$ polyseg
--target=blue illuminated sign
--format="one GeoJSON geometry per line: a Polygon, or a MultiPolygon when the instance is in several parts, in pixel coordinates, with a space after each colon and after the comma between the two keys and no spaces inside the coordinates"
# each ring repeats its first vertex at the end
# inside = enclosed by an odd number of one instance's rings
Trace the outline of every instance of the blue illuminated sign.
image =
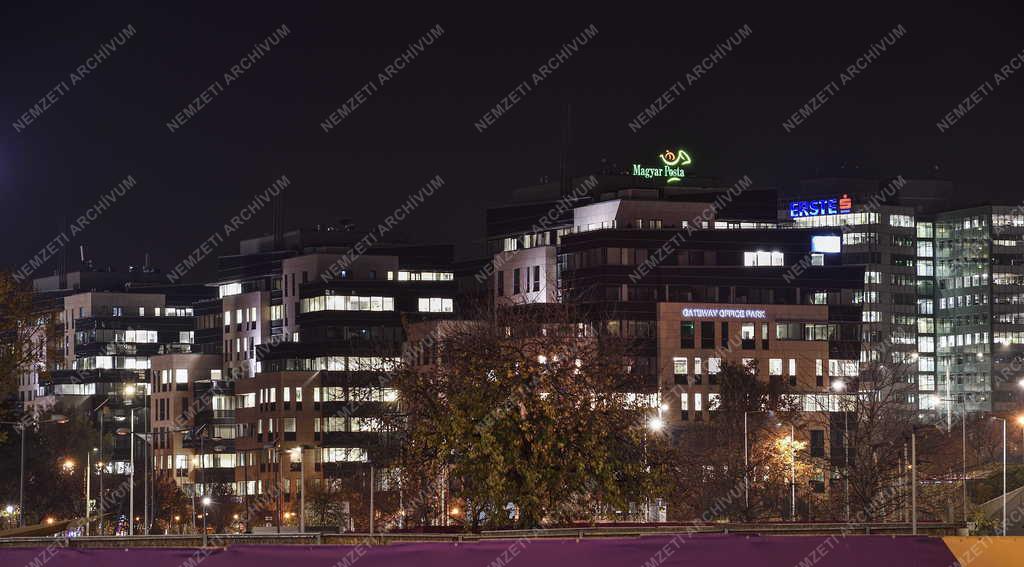
{"type": "Polygon", "coordinates": [[[818,235],[816,236],[812,236],[811,243],[811,248],[812,252],[821,253],[841,253],[841,237],[832,235],[818,235]]]}
{"type": "Polygon", "coordinates": [[[829,215],[847,214],[852,211],[852,200],[848,195],[844,194],[841,198],[836,198],[805,201],[794,201],[789,204],[789,217],[794,218],[813,217],[829,215]]]}

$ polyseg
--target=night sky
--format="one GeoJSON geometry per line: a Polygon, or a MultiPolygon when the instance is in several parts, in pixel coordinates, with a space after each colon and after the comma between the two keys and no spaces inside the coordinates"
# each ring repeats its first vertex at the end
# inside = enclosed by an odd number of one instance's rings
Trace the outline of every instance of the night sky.
{"type": "MultiPolygon", "coordinates": [[[[130,173],[139,184],[70,243],[73,259],[84,242],[99,265],[140,264],[146,251],[164,271],[174,266],[282,174],[293,182],[285,193],[288,226],[330,223],[347,216],[369,229],[436,174],[447,182],[399,227],[429,243],[456,242],[464,255],[481,250],[485,208],[506,202],[510,189],[557,176],[563,107],[573,104],[575,173],[590,173],[603,159],[623,165],[680,145],[694,157],[693,174],[728,179],[750,174],[756,185],[786,187],[814,174],[936,176],[956,182],[964,199],[1016,203],[1024,198],[1018,178],[1024,127],[1024,68],[996,86],[992,74],[1024,51],[1020,8],[898,12],[820,2],[814,10],[771,5],[760,12],[736,7],[722,14],[702,13],[687,3],[661,3],[659,10],[624,4],[617,13],[577,13],[573,20],[544,11],[530,13],[506,3],[479,3],[456,12],[411,12],[398,3],[374,14],[353,3],[282,3],[275,7],[211,7],[212,3],[90,7],[44,3],[24,8],[8,1],[0,10],[0,201],[4,235],[0,267],[18,267],[56,235],[62,214],[74,218],[130,173]],[[900,23],[908,32],[795,130],[787,134],[781,123],[900,23]],[[489,128],[479,133],[473,124],[591,23],[599,33],[489,128]],[[320,122],[438,23],[445,33],[375,92],[336,127],[325,133],[320,122]],[[180,111],[283,23],[291,31],[175,133],[165,126],[180,111]],[[11,125],[95,52],[130,23],[137,32],[20,133],[11,125]],[[753,33],[695,83],[687,85],[685,73],[745,24],[753,33]],[[627,124],[679,79],[687,90],[637,134],[627,124]],[[935,124],[987,80],[996,87],[944,134],[935,124]]],[[[238,237],[269,232],[273,218],[268,206],[214,253],[236,253],[238,237]]],[[[188,279],[212,275],[217,261],[211,256],[188,279]]],[[[49,274],[57,264],[50,262],[36,274],[49,274]]]]}

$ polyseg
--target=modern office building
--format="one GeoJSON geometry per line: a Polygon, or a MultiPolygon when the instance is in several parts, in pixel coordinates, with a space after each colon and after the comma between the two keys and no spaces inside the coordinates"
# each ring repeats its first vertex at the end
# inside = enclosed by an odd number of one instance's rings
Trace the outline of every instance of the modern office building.
{"type": "Polygon", "coordinates": [[[929,396],[928,409],[944,409],[943,399],[953,398],[954,410],[1006,412],[1018,408],[1022,401],[1021,380],[1024,376],[1024,211],[1019,207],[985,206],[938,213],[935,217],[933,246],[935,257],[935,330],[938,361],[939,384],[943,384],[947,371],[950,378],[949,388],[938,387],[935,396],[929,396]]]}
{"type": "Polygon", "coordinates": [[[901,178],[880,180],[826,178],[806,181],[780,206],[780,218],[790,218],[798,226],[824,226],[840,228],[843,234],[842,263],[865,266],[865,291],[857,300],[864,308],[862,360],[876,360],[880,357],[916,364],[915,388],[908,401],[937,418],[967,412],[1010,411],[1021,403],[1024,360],[1018,338],[1022,318],[1017,307],[1024,292],[1024,280],[1017,274],[1024,263],[1024,212],[1017,207],[991,205],[950,211],[949,201],[954,189],[949,181],[901,178]],[[802,203],[849,199],[850,209],[836,214],[803,214],[802,203]]]}
{"type": "MultiPolygon", "coordinates": [[[[547,186],[547,199],[538,201],[545,188],[530,188],[516,195],[525,201],[489,211],[489,238],[493,254],[493,293],[497,306],[560,301],[573,302],[603,327],[600,331],[632,340],[634,367],[648,387],[642,394],[654,394],[662,418],[673,430],[682,431],[707,419],[715,407],[718,388],[716,376],[725,362],[756,363],[760,379],[780,382],[806,400],[803,409],[819,416],[815,426],[802,431],[817,456],[833,455],[843,439],[831,428],[837,400],[830,393],[831,381],[856,376],[860,362],[866,281],[866,267],[844,263],[842,227],[828,223],[802,225],[778,216],[775,191],[752,188],[748,178],[730,186],[682,185],[657,188],[638,185],[630,177],[602,177],[576,181],[574,188],[585,187],[567,204],[558,186],[547,186]]],[[[824,490],[826,473],[822,469],[820,486],[824,490]]]]}

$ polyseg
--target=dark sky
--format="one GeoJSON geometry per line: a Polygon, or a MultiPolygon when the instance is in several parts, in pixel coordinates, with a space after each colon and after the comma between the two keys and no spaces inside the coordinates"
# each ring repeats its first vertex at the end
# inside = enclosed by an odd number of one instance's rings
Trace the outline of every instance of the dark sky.
{"type": "MultiPolygon", "coordinates": [[[[55,236],[62,213],[74,218],[129,173],[139,184],[70,244],[87,243],[99,264],[138,264],[147,250],[158,266],[169,270],[282,173],[293,181],[286,194],[289,225],[309,225],[349,216],[365,227],[376,224],[435,174],[447,183],[400,227],[428,242],[481,242],[485,207],[503,203],[509,189],[557,175],[562,108],[573,104],[576,172],[593,170],[603,157],[623,165],[677,145],[691,150],[694,174],[730,178],[747,174],[759,185],[788,186],[805,176],[839,172],[915,176],[937,174],[956,182],[971,199],[1024,200],[1018,177],[1024,117],[1024,68],[1009,77],[945,134],[935,123],[1024,48],[1020,8],[890,11],[859,4],[816,3],[817,8],[732,8],[721,14],[703,13],[691,4],[661,4],[661,10],[625,5],[619,12],[561,18],[545,9],[534,12],[505,3],[477,3],[456,12],[413,13],[399,3],[372,14],[351,2],[214,5],[210,2],[100,7],[39,3],[27,8],[8,1],[0,11],[0,207],[4,234],[0,266],[18,266],[55,236]],[[638,134],[626,125],[669,86],[746,23],[753,33],[638,134]],[[785,133],[781,123],[899,23],[908,33],[792,133],[785,133]],[[484,113],[592,22],[600,33],[482,134],[473,125],[484,113]],[[328,115],[437,23],[445,33],[329,133],[319,127],[328,115]],[[170,133],[164,124],[283,23],[292,31],[176,133],[170,133]],[[137,33],[19,134],[11,124],[129,23],[137,33]]],[[[269,207],[234,236],[270,231],[269,207]]],[[[192,276],[208,275],[216,265],[212,256],[192,276]]],[[[217,251],[235,253],[237,237],[217,251]]]]}

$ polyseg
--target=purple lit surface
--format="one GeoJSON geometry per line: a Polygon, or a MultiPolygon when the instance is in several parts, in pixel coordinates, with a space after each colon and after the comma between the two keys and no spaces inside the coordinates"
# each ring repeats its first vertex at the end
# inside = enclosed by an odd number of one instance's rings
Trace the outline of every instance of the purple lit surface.
{"type": "Polygon", "coordinates": [[[511,563],[526,566],[589,566],[756,565],[760,567],[794,567],[802,562],[820,567],[886,567],[922,566],[948,567],[955,559],[941,539],[920,537],[856,536],[845,538],[822,536],[787,536],[767,537],[735,535],[682,535],[594,540],[509,540],[463,543],[411,543],[372,547],[350,546],[265,546],[238,545],[225,549],[210,549],[207,557],[202,550],[167,548],[116,549],[55,549],[53,554],[40,548],[0,549],[0,566],[30,565],[35,560],[44,559],[46,565],[176,567],[182,565],[269,567],[313,567],[357,564],[362,567],[407,565],[449,567],[485,567],[494,563],[504,565],[511,563]]]}

